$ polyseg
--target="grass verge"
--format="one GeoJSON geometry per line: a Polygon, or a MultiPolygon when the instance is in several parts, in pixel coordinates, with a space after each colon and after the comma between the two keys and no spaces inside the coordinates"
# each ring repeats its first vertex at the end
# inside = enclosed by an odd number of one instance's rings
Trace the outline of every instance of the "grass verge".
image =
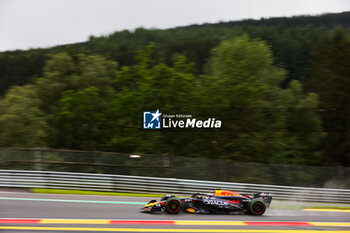
{"type": "Polygon", "coordinates": [[[34,193],[38,193],[55,194],[66,194],[85,195],[99,195],[118,196],[126,196],[145,197],[162,197],[165,195],[163,194],[157,194],[137,193],[127,193],[109,192],[89,191],[80,190],[52,189],[33,188],[33,189],[30,190],[34,193]]]}

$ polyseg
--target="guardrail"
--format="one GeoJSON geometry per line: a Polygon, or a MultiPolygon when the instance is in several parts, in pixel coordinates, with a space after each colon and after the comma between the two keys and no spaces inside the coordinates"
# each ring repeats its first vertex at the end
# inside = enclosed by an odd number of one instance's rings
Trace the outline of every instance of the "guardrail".
{"type": "Polygon", "coordinates": [[[40,188],[69,189],[99,191],[122,192],[152,193],[194,194],[198,192],[205,193],[212,192],[217,187],[224,189],[234,190],[241,193],[248,194],[252,194],[258,192],[269,192],[273,194],[274,199],[281,200],[310,201],[340,203],[350,203],[350,189],[339,189],[317,188],[270,185],[239,183],[210,181],[169,178],[117,175],[64,172],[42,171],[18,170],[0,170],[0,187],[23,188],[40,188]]]}

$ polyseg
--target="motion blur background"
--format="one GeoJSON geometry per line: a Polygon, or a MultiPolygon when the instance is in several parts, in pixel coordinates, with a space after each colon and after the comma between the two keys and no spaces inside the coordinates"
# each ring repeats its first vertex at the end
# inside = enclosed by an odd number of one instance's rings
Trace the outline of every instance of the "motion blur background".
{"type": "MultiPolygon", "coordinates": [[[[16,0],[17,5],[2,0],[0,29],[4,33],[0,55],[0,169],[61,171],[183,178],[252,183],[341,188],[350,188],[350,4],[346,1],[296,1],[292,12],[288,12],[276,1],[269,1],[267,5],[276,4],[276,11],[264,16],[256,10],[252,11],[241,1],[220,1],[222,9],[232,9],[232,13],[215,8],[211,13],[223,16],[204,18],[202,6],[208,7],[208,1],[192,1],[188,6],[180,1],[175,11],[179,14],[168,17],[187,20],[160,25],[154,22],[167,22],[164,4],[153,0],[143,13],[137,0],[127,9],[124,1],[106,1],[105,5],[120,15],[120,11],[129,10],[133,16],[124,16],[123,20],[103,19],[103,9],[99,7],[94,18],[86,14],[98,1],[83,1],[62,2],[61,8],[50,7],[41,1],[29,1],[31,6],[16,0]],[[222,129],[182,129],[142,130],[142,111],[158,109],[167,114],[190,114],[195,118],[203,120],[213,117],[222,121],[222,129]],[[91,34],[87,40],[74,37],[58,41],[61,35],[73,35],[89,28],[91,18],[99,22],[107,22],[119,31],[92,31],[99,26],[91,23],[91,34]],[[162,17],[140,27],[143,18],[138,16],[153,18],[155,8],[162,17]],[[238,5],[244,5],[249,15],[238,15],[238,5]],[[57,43],[53,44],[44,38],[53,33],[57,38],[57,43]],[[81,29],[75,22],[81,22],[84,17],[89,18],[81,29]],[[195,11],[197,6],[199,18],[186,18],[195,11]],[[28,25],[24,23],[26,16],[22,9],[29,9],[28,25]],[[37,43],[25,45],[35,34],[37,43]],[[49,12],[60,15],[55,21],[49,12]],[[78,28],[71,29],[67,20],[78,28]],[[305,11],[295,9],[318,9],[305,11]]],[[[259,6],[256,0],[250,6],[259,6]]],[[[114,15],[108,11],[105,15],[114,15]]]]}

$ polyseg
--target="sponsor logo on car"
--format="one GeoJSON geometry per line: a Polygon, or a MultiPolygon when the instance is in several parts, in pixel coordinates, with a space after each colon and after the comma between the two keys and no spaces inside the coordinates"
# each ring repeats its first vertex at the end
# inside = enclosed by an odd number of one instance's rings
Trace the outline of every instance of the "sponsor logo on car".
{"type": "Polygon", "coordinates": [[[229,204],[225,201],[217,200],[204,200],[203,203],[209,205],[227,205],[229,204]]]}

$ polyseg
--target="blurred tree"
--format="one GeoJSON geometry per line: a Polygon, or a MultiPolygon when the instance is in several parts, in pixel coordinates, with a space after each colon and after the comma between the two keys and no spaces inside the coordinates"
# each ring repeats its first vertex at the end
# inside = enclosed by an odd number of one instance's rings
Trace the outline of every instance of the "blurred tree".
{"type": "Polygon", "coordinates": [[[61,147],[68,148],[90,150],[95,150],[99,149],[105,138],[104,135],[105,112],[108,104],[102,95],[100,90],[94,86],[75,91],[73,90],[69,90],[62,93],[62,97],[59,101],[59,108],[55,114],[55,125],[56,139],[55,143],[61,147]]]}
{"type": "MultiPolygon", "coordinates": [[[[283,126],[278,117],[271,121],[272,116],[266,116],[266,110],[274,107],[272,103],[277,98],[280,91],[279,85],[286,73],[283,70],[273,66],[272,55],[271,51],[265,42],[255,39],[251,39],[246,35],[224,41],[214,50],[208,65],[208,73],[203,82],[203,86],[201,94],[201,109],[204,110],[205,115],[211,114],[216,116],[223,121],[224,130],[217,133],[216,136],[208,141],[217,141],[219,145],[214,144],[216,149],[223,150],[220,154],[232,159],[244,161],[269,161],[269,158],[274,158],[273,154],[281,150],[282,142],[281,133],[283,126]]],[[[208,152],[209,154],[214,155],[218,154],[213,152],[208,152]]]]}
{"type": "Polygon", "coordinates": [[[14,86],[7,92],[4,98],[0,100],[0,146],[5,147],[40,147],[47,146],[46,141],[46,133],[49,127],[46,121],[46,116],[40,109],[40,100],[32,85],[27,85],[22,87],[14,86]]]}
{"type": "Polygon", "coordinates": [[[325,37],[313,54],[312,64],[309,70],[310,77],[308,81],[309,88],[317,93],[320,97],[320,106],[322,110],[323,126],[328,134],[323,142],[324,154],[324,159],[329,162],[335,164],[342,164],[348,166],[350,165],[350,78],[350,66],[349,62],[350,56],[350,40],[343,30],[339,29],[331,36],[325,37]]]}
{"type": "Polygon", "coordinates": [[[14,85],[23,85],[29,83],[31,78],[35,76],[42,76],[43,68],[45,64],[45,56],[48,51],[36,49],[38,50],[18,51],[4,52],[0,53],[0,96],[4,95],[9,88],[14,85]]]}
{"type": "Polygon", "coordinates": [[[323,163],[319,146],[322,139],[324,138],[325,134],[322,127],[322,122],[318,111],[319,103],[317,94],[313,93],[304,94],[302,86],[298,81],[295,80],[290,83],[289,87],[285,91],[285,107],[287,108],[286,117],[286,135],[285,148],[283,152],[283,158],[280,162],[284,162],[300,164],[314,164],[319,165],[323,163]]]}
{"type": "Polygon", "coordinates": [[[139,63],[131,67],[122,67],[115,80],[118,92],[114,100],[108,115],[115,133],[110,142],[110,146],[112,150],[123,151],[137,151],[145,153],[163,153],[182,154],[187,148],[179,145],[184,142],[185,138],[186,132],[180,131],[175,134],[168,133],[167,131],[142,130],[142,121],[140,121],[140,117],[143,111],[154,111],[158,109],[165,113],[188,113],[193,112],[196,108],[194,104],[194,91],[196,87],[196,81],[193,72],[193,64],[187,62],[186,57],[180,56],[177,58],[172,68],[162,63],[158,63],[153,59],[154,51],[154,45],[151,44],[138,52],[136,59],[139,63]],[[181,136],[183,140],[178,140],[181,136]]]}
{"type": "MultiPolygon", "coordinates": [[[[74,149],[83,148],[83,145],[96,148],[99,142],[92,143],[93,140],[97,138],[100,133],[95,131],[95,126],[88,125],[86,130],[80,132],[91,130],[90,134],[86,134],[85,137],[90,139],[86,141],[78,142],[81,138],[77,137],[75,130],[80,126],[87,124],[83,117],[89,113],[83,112],[91,108],[89,98],[94,101],[100,100],[102,106],[113,98],[115,91],[113,87],[113,80],[117,72],[117,64],[100,56],[88,56],[81,54],[75,56],[71,56],[65,53],[60,53],[52,56],[45,67],[44,76],[35,80],[35,86],[38,96],[42,100],[41,109],[47,114],[48,122],[52,130],[48,133],[49,137],[49,145],[55,147],[69,147],[74,149]],[[82,111],[82,117],[73,117],[74,114],[78,115],[79,111],[82,111]],[[72,126],[67,123],[68,118],[72,118],[72,126]]],[[[102,107],[96,106],[96,111],[102,107]]]]}
{"type": "Polygon", "coordinates": [[[211,141],[220,142],[214,144],[202,143],[213,149],[207,149],[208,156],[216,156],[220,153],[223,157],[243,161],[251,161],[277,163],[282,163],[287,161],[291,163],[309,163],[320,164],[320,160],[318,147],[323,134],[321,123],[317,110],[318,104],[317,94],[309,93],[304,96],[303,89],[299,82],[293,81],[288,89],[284,90],[279,86],[285,77],[285,71],[273,65],[272,54],[265,42],[255,39],[250,39],[247,35],[224,41],[214,50],[208,65],[208,75],[204,78],[201,96],[201,110],[204,110],[206,115],[213,113],[224,121],[224,132],[220,131],[216,134],[208,134],[209,138],[206,142],[211,141]]]}
{"type": "Polygon", "coordinates": [[[49,113],[57,110],[58,104],[58,99],[60,99],[63,92],[67,90],[77,90],[93,86],[97,87],[106,98],[114,94],[113,85],[113,80],[117,71],[117,63],[108,60],[103,57],[95,55],[88,56],[81,54],[75,56],[71,56],[66,53],[60,53],[52,56],[52,58],[46,64],[43,77],[37,78],[35,81],[39,97],[43,100],[43,106],[42,107],[45,112],[49,113]]]}

